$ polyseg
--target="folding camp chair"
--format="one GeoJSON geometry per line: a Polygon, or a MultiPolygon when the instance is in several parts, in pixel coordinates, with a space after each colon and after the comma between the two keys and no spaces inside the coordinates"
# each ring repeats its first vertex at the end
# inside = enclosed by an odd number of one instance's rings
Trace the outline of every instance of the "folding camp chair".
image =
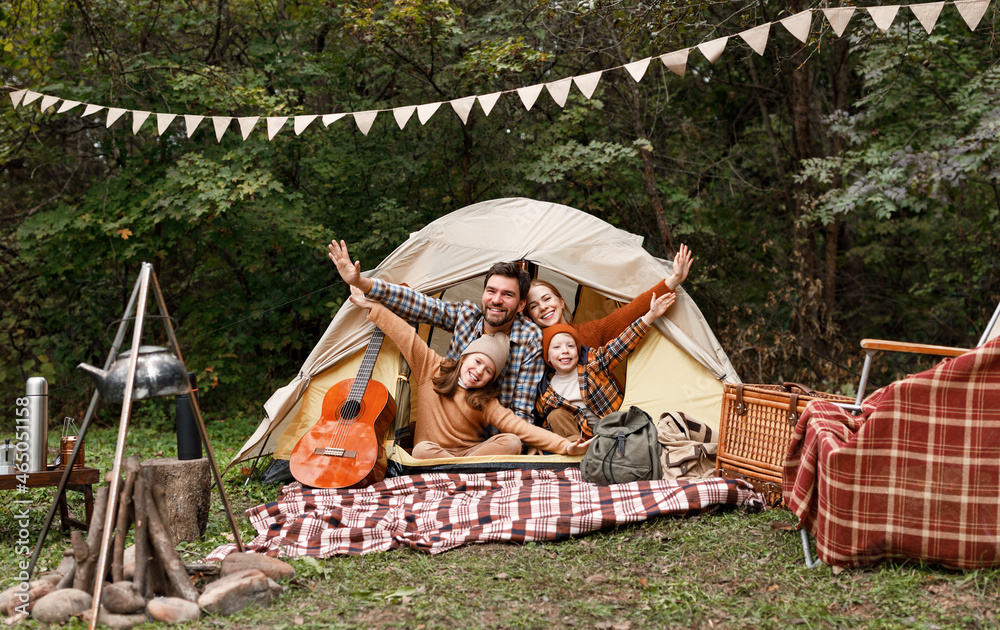
{"type": "MultiPolygon", "coordinates": [[[[900,352],[947,357],[956,357],[968,352],[970,348],[960,348],[885,340],[865,339],[860,344],[866,355],[855,404],[833,403],[842,408],[852,411],[856,414],[861,412],[861,404],[864,398],[870,369],[874,356],[880,351],[900,352]]],[[[977,348],[989,341],[1000,336],[1000,326],[996,325],[1000,316],[1000,305],[999,303],[975,347],[977,348]]],[[[814,561],[810,552],[809,534],[803,527],[800,532],[806,567],[813,568],[822,563],[817,557],[814,561]]]]}

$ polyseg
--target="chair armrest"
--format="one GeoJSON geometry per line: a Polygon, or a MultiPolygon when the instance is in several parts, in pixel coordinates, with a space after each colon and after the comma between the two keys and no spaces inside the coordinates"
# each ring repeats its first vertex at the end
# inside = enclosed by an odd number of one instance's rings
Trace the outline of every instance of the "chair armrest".
{"type": "Polygon", "coordinates": [[[863,349],[867,350],[901,352],[940,356],[955,357],[963,354],[969,351],[969,349],[914,343],[883,340],[867,339],[863,339],[860,344],[863,349]]]}

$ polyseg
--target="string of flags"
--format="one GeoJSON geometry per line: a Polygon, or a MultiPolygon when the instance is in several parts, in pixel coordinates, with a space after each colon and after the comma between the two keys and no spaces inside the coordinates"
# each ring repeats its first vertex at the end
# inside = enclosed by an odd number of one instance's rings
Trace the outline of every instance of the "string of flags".
{"type": "MultiPolygon", "coordinates": [[[[733,36],[724,36],[690,47],[591,73],[489,94],[468,96],[452,100],[357,112],[265,117],[267,138],[271,141],[289,122],[296,135],[300,135],[318,118],[325,127],[350,115],[362,133],[367,136],[378,114],[391,112],[401,131],[415,114],[421,125],[425,124],[446,102],[465,125],[477,101],[485,115],[489,116],[501,96],[515,92],[525,109],[530,111],[544,89],[559,107],[564,107],[573,84],[589,100],[605,72],[623,69],[637,82],[641,81],[653,59],[659,59],[668,70],[681,77],[685,76],[690,54],[695,49],[713,64],[721,57],[733,36]]],[[[907,5],[808,9],[777,21],[766,23],[736,34],[757,54],[763,55],[775,22],[802,43],[807,43],[815,13],[821,13],[837,37],[841,37],[855,13],[866,12],[880,31],[886,33],[905,6],[930,35],[946,4],[953,4],[969,28],[974,31],[985,14],[991,0],[953,0],[907,5]]],[[[29,89],[22,89],[9,93],[14,108],[40,102],[41,111],[62,114],[83,106],[83,118],[107,109],[106,127],[110,128],[127,113],[131,113],[133,134],[137,134],[149,117],[155,118],[157,135],[162,135],[178,115],[84,103],[29,89]]],[[[220,116],[182,115],[188,138],[192,136],[206,118],[211,120],[218,143],[235,119],[243,140],[247,139],[260,120],[260,116],[232,117],[220,116]]]]}

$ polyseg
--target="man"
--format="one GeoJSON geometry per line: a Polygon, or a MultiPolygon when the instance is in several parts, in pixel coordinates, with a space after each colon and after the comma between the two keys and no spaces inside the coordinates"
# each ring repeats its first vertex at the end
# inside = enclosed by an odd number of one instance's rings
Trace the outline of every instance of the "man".
{"type": "Polygon", "coordinates": [[[522,315],[530,281],[529,275],[513,263],[497,263],[487,272],[481,304],[470,301],[449,302],[427,296],[410,288],[362,276],[359,260],[352,262],[345,242],[333,240],[329,246],[329,255],[346,283],[363,291],[366,296],[379,302],[401,317],[411,322],[427,323],[454,333],[445,359],[458,360],[467,345],[484,334],[503,332],[510,337],[510,354],[507,365],[502,374],[500,403],[531,423],[537,384],[544,371],[541,349],[541,332],[537,326],[522,315]]]}

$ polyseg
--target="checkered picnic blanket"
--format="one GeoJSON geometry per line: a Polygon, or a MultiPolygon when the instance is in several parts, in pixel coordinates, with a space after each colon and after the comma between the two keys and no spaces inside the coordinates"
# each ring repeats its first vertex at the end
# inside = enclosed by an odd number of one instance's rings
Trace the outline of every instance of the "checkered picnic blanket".
{"type": "Polygon", "coordinates": [[[918,559],[952,568],[969,569],[1000,566],[1000,339],[881,389],[865,401],[862,414],[855,417],[826,401],[811,402],[797,423],[784,468],[783,489],[786,502],[801,520],[800,526],[816,537],[818,556],[827,564],[847,567],[868,565],[887,559],[918,559]]]}
{"type": "MultiPolygon", "coordinates": [[[[259,536],[246,544],[247,550],[272,555],[328,557],[339,554],[355,555],[404,547],[437,554],[471,542],[517,542],[558,540],[618,525],[665,515],[689,516],[708,512],[725,505],[742,506],[747,510],[761,509],[763,502],[746,481],[713,479],[688,482],[650,481],[604,486],[583,482],[578,468],[559,470],[516,470],[476,474],[453,474],[437,473],[395,477],[366,488],[353,490],[309,489],[296,482],[285,487],[278,500],[246,511],[259,536]]],[[[233,543],[216,548],[205,560],[217,562],[236,549],[233,543]]]]}

